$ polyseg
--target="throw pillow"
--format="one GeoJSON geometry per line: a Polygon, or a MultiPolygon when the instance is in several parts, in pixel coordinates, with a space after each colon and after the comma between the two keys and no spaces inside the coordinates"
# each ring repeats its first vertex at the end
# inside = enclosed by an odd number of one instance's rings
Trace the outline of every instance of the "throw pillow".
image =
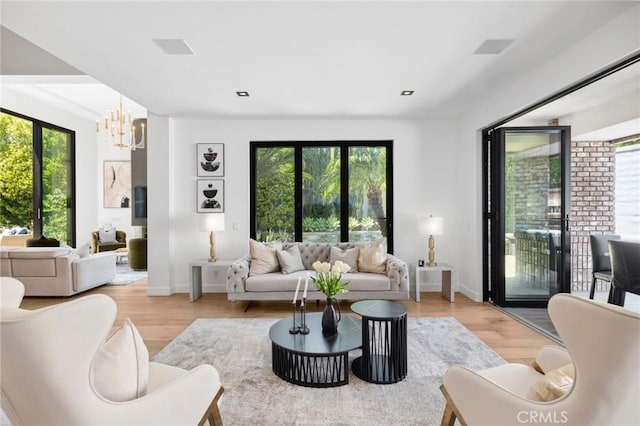
{"type": "Polygon", "coordinates": [[[385,273],[386,269],[387,248],[386,243],[386,236],[371,244],[364,244],[359,246],[358,265],[358,269],[360,272],[385,273]]]}
{"type": "Polygon", "coordinates": [[[305,269],[302,260],[300,251],[298,245],[294,245],[284,250],[276,250],[277,257],[283,274],[288,274],[305,269]]]}
{"type": "Polygon", "coordinates": [[[93,369],[95,387],[101,395],[110,400],[119,402],[133,400],[146,394],[149,376],[149,353],[139,333],[130,320],[126,319],[122,327],[115,332],[102,346],[95,357],[93,369]]]}
{"type": "Polygon", "coordinates": [[[358,272],[358,266],[359,248],[355,247],[343,250],[335,246],[331,246],[330,253],[330,264],[332,267],[334,263],[339,260],[350,266],[349,272],[358,272]]]}
{"type": "Polygon", "coordinates": [[[250,255],[252,259],[250,266],[250,275],[256,275],[279,271],[280,267],[277,256],[277,250],[282,250],[282,242],[277,242],[271,243],[267,245],[256,241],[250,238],[250,255]]]}
{"type": "Polygon", "coordinates": [[[99,242],[104,243],[117,242],[116,237],[116,231],[113,227],[109,229],[101,228],[99,230],[99,242]]]}
{"type": "Polygon", "coordinates": [[[552,401],[561,397],[568,393],[572,388],[575,376],[574,365],[571,363],[564,366],[548,372],[532,386],[526,397],[528,399],[541,402],[547,402],[552,401]]]}
{"type": "Polygon", "coordinates": [[[85,258],[89,256],[90,252],[90,247],[89,243],[86,243],[76,248],[75,252],[79,255],[80,258],[85,258]]]}

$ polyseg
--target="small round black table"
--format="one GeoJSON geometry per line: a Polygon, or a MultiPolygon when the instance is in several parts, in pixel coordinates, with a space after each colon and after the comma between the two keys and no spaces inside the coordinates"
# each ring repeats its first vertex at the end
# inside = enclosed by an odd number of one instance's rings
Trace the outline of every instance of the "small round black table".
{"type": "Polygon", "coordinates": [[[307,326],[310,330],[310,334],[290,334],[289,329],[292,323],[292,318],[288,317],[278,321],[270,328],[269,335],[272,342],[272,370],[279,377],[293,384],[311,387],[331,387],[344,385],[348,383],[349,371],[348,352],[360,348],[362,344],[362,334],[360,328],[360,321],[352,316],[344,315],[338,325],[338,335],[328,338],[323,337],[321,323],[322,313],[308,313],[306,317],[307,326]]]}
{"type": "Polygon", "coordinates": [[[387,301],[376,300],[358,301],[351,305],[351,310],[362,317],[362,356],[355,359],[352,364],[353,373],[363,380],[374,383],[383,384],[397,383],[407,376],[407,311],[403,305],[387,301]]]}

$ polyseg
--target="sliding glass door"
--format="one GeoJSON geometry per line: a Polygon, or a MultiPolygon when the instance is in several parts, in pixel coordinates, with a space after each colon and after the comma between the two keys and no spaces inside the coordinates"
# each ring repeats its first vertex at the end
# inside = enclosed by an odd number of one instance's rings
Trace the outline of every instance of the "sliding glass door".
{"type": "Polygon", "coordinates": [[[75,246],[74,171],[74,146],[75,132],[3,109],[0,114],[0,227],[6,229],[26,228],[36,237],[43,235],[49,238],[56,238],[62,243],[75,246]]]}
{"type": "Polygon", "coordinates": [[[502,306],[545,306],[549,298],[557,292],[569,292],[570,271],[569,210],[570,206],[570,128],[565,126],[547,127],[499,128],[487,133],[485,144],[485,159],[488,170],[485,203],[485,258],[489,267],[486,288],[487,297],[502,306]]]}

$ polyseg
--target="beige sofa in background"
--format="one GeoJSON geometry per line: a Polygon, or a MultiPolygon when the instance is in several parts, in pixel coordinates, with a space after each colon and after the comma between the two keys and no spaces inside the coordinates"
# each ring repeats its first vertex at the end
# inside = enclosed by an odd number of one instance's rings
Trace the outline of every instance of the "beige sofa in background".
{"type": "Polygon", "coordinates": [[[113,252],[101,253],[82,258],[70,248],[64,247],[23,248],[11,247],[1,247],[0,252],[0,276],[6,276],[16,278],[25,285],[25,296],[68,296],[85,291],[112,281],[116,272],[116,258],[113,252]]]}
{"type": "Polygon", "coordinates": [[[32,233],[26,234],[4,235],[0,235],[0,246],[11,247],[9,246],[18,247],[26,247],[26,241],[32,237],[32,233]]]}

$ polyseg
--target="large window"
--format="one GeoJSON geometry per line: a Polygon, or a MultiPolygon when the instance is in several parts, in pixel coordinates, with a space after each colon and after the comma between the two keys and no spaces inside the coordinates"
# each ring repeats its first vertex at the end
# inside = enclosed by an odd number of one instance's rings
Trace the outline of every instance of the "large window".
{"type": "Polygon", "coordinates": [[[75,246],[75,223],[74,154],[75,132],[25,116],[2,109],[0,113],[0,226],[3,230],[15,228],[26,228],[37,237],[44,235],[50,238],[56,238],[62,243],[75,246]]]}
{"type": "Polygon", "coordinates": [[[343,241],[374,241],[383,236],[388,237],[388,248],[391,253],[393,247],[392,218],[392,141],[288,142],[251,142],[251,237],[261,241],[306,241],[335,243],[343,241]]]}

